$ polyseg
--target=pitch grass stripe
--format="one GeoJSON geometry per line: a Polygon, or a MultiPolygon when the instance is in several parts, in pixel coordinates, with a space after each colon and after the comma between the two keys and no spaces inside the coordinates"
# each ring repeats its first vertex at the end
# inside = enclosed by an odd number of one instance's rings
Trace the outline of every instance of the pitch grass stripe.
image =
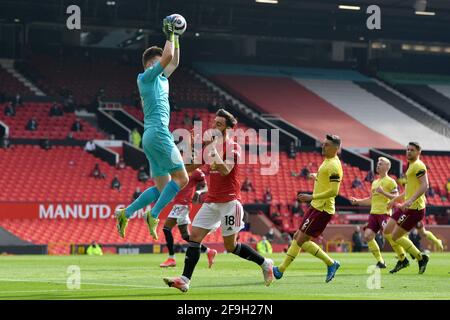
{"type": "Polygon", "coordinates": [[[66,292],[75,293],[78,291],[86,292],[89,291],[111,291],[138,290],[147,290],[147,288],[124,288],[126,289],[120,288],[115,289],[109,288],[100,288],[96,289],[79,289],[77,290],[71,289],[57,290],[59,289],[51,290],[33,290],[13,291],[0,291],[1,294],[10,294],[15,293],[13,294],[20,293],[49,293],[53,292],[58,293],[66,292]]]}
{"type": "MultiPolygon", "coordinates": [[[[146,286],[138,285],[118,284],[106,283],[86,282],[82,282],[81,280],[80,285],[101,285],[106,286],[127,287],[134,288],[151,289],[155,289],[168,288],[165,286],[146,286]]],[[[20,282],[41,283],[45,283],[62,284],[66,284],[67,282],[65,281],[63,282],[51,280],[51,281],[47,280],[43,280],[23,279],[0,279],[0,282],[20,282]]]]}

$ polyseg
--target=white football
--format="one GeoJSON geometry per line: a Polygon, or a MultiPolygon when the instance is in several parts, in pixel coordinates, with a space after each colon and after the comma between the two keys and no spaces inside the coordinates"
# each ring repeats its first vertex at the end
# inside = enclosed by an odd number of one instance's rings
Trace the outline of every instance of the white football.
{"type": "Polygon", "coordinates": [[[185,19],[182,15],[178,14],[173,14],[169,16],[172,17],[173,17],[174,33],[178,35],[182,35],[185,31],[187,27],[187,23],[185,19]]]}

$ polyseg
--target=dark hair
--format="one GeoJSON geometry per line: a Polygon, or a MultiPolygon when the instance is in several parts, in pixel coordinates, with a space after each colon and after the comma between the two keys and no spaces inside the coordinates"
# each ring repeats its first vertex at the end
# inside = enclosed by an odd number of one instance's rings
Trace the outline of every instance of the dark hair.
{"type": "Polygon", "coordinates": [[[142,57],[142,63],[144,68],[149,60],[153,59],[156,56],[162,56],[163,50],[162,48],[156,46],[152,46],[152,47],[146,49],[143,54],[142,57]]]}
{"type": "Polygon", "coordinates": [[[340,147],[341,145],[341,140],[339,136],[331,134],[327,134],[326,137],[327,140],[332,141],[335,146],[340,147]]]}
{"type": "Polygon", "coordinates": [[[222,117],[226,119],[226,123],[227,127],[234,128],[237,123],[237,121],[235,117],[229,112],[223,109],[219,109],[216,113],[216,116],[222,117]]]}
{"type": "Polygon", "coordinates": [[[422,148],[421,147],[419,143],[417,142],[410,142],[407,144],[413,146],[417,149],[415,150],[421,151],[422,148]]]}

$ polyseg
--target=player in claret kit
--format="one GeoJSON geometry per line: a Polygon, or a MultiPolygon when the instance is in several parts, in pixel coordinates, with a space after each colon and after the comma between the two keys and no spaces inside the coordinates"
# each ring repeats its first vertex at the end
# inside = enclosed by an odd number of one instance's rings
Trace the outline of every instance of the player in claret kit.
{"type": "MultiPolygon", "coordinates": [[[[177,224],[182,238],[189,243],[189,224],[191,223],[189,215],[192,208],[192,201],[197,185],[201,184],[205,185],[206,182],[204,173],[198,168],[189,173],[189,183],[183,190],[178,193],[174,200],[174,205],[166,220],[163,229],[169,253],[168,259],[164,262],[160,264],[160,267],[175,267],[176,265],[174,247],[174,240],[172,232],[172,228],[177,224]]],[[[208,248],[202,244],[201,249],[201,253],[207,253],[209,268],[211,268],[215,257],[218,251],[208,248]]]]}
{"type": "MultiPolygon", "coordinates": [[[[380,249],[375,239],[375,235],[380,231],[383,231],[391,215],[392,210],[388,208],[389,201],[398,196],[398,189],[397,184],[393,178],[389,177],[388,173],[391,166],[390,160],[384,157],[379,157],[377,164],[376,171],[379,175],[378,179],[373,181],[371,189],[371,196],[363,199],[358,199],[351,196],[350,200],[353,205],[371,206],[368,224],[364,229],[364,238],[368,245],[370,251],[376,259],[378,268],[386,268],[385,260],[382,257],[380,249]]],[[[393,248],[397,253],[399,255],[403,254],[398,252],[398,246],[394,243],[393,248]]],[[[392,244],[392,239],[388,241],[392,244]]]]}
{"type": "Polygon", "coordinates": [[[322,144],[322,154],[325,158],[317,173],[309,175],[315,179],[313,194],[298,194],[298,201],[303,202],[311,201],[311,205],[307,212],[303,218],[300,229],[294,234],[294,238],[286,254],[284,262],[279,266],[273,268],[275,279],[281,279],[285,271],[302,249],[323,261],[327,266],[326,282],[332,281],[340,265],[338,261],[334,260],[315,243],[310,239],[320,236],[335,212],[335,198],[338,194],[343,175],[342,166],[337,154],[341,146],[341,139],[335,135],[327,135],[322,144]]]}
{"type": "Polygon", "coordinates": [[[265,258],[248,245],[236,242],[238,233],[244,226],[243,216],[244,212],[240,199],[239,160],[241,156],[241,148],[229,135],[229,129],[234,128],[237,122],[233,115],[221,108],[216,114],[213,127],[220,134],[212,140],[208,140],[205,152],[208,158],[207,163],[210,167],[210,178],[207,195],[204,203],[194,219],[184,264],[183,276],[163,278],[168,287],[174,287],[184,292],[188,291],[193,273],[200,256],[201,243],[208,233],[215,230],[221,226],[224,243],[226,250],[244,259],[254,262],[262,268],[265,284],[270,285],[273,281],[273,261],[265,258]]]}
{"type": "MultiPolygon", "coordinates": [[[[425,193],[429,186],[426,165],[419,159],[421,152],[421,147],[419,143],[415,142],[410,142],[407,147],[406,152],[408,163],[408,168],[406,174],[406,181],[405,192],[391,200],[389,204],[390,209],[395,206],[399,209],[395,211],[392,217],[396,222],[392,230],[391,228],[386,228],[385,233],[389,233],[389,237],[417,260],[419,268],[419,275],[425,272],[429,259],[427,255],[421,253],[419,250],[406,235],[412,229],[417,226],[418,223],[422,221],[425,215],[426,201],[425,193]]],[[[409,265],[406,258],[399,260],[394,268],[389,273],[395,273],[409,265]]]]}

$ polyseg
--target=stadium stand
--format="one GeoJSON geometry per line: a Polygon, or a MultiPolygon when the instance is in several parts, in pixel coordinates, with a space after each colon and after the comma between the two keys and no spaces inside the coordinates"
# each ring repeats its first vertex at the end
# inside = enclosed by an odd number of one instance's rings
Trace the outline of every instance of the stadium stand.
{"type": "MultiPolygon", "coordinates": [[[[0,115],[0,120],[9,126],[10,130],[10,138],[32,138],[65,139],[71,131],[71,127],[77,116],[73,113],[65,113],[64,116],[58,117],[50,117],[49,113],[52,103],[28,102],[16,108],[16,115],[12,117],[3,115],[3,109],[6,104],[0,105],[1,112],[0,115]],[[26,124],[33,116],[38,123],[38,127],[36,131],[29,131],[25,129],[26,124]]],[[[83,130],[79,132],[73,132],[73,138],[81,140],[100,139],[105,138],[105,135],[99,131],[89,123],[83,120],[79,120],[83,126],[83,130]]]]}
{"type": "Polygon", "coordinates": [[[0,92],[7,94],[12,97],[16,95],[16,94],[27,95],[31,95],[33,94],[29,88],[28,88],[7,71],[0,65],[0,92]]]}

